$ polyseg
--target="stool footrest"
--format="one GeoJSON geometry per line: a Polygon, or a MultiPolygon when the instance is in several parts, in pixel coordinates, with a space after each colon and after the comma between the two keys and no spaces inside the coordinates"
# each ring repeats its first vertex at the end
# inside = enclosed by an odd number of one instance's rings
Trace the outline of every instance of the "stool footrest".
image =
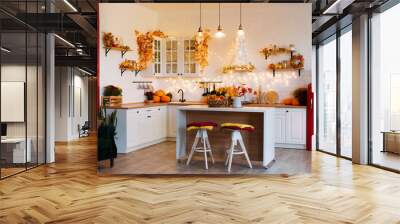
{"type": "Polygon", "coordinates": [[[198,152],[211,152],[211,150],[209,149],[206,150],[202,149],[196,149],[193,151],[198,152]]]}

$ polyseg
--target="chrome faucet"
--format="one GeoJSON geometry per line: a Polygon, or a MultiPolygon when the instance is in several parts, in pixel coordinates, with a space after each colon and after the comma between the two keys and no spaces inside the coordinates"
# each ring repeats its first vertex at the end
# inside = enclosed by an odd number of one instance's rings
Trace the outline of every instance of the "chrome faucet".
{"type": "Polygon", "coordinates": [[[184,98],[184,93],[183,89],[179,89],[178,91],[178,95],[181,91],[181,99],[178,101],[182,102],[185,102],[186,100],[184,98]]]}

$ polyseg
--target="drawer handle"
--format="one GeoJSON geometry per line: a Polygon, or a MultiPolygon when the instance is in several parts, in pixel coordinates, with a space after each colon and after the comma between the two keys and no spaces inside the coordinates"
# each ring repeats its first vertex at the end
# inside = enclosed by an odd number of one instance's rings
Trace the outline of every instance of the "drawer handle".
{"type": "Polygon", "coordinates": [[[151,118],[151,116],[147,116],[147,118],[151,118]]]}
{"type": "Polygon", "coordinates": [[[287,113],[290,111],[286,110],[287,113]]]}

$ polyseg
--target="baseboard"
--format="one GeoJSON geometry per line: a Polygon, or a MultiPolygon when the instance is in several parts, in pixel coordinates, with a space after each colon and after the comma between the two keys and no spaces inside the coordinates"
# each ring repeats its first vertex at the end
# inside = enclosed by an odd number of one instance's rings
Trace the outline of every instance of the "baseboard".
{"type": "Polygon", "coordinates": [[[176,137],[167,137],[167,141],[175,141],[176,143],[176,137]]]}
{"type": "Polygon", "coordinates": [[[306,145],[302,144],[284,144],[276,143],[275,146],[277,148],[281,148],[296,149],[306,149],[306,145]]]}
{"type": "Polygon", "coordinates": [[[122,152],[118,152],[118,153],[122,153],[123,154],[128,153],[142,149],[150,146],[164,142],[168,140],[167,138],[163,138],[161,139],[155,140],[147,143],[138,145],[128,149],[126,151],[122,152]]]}

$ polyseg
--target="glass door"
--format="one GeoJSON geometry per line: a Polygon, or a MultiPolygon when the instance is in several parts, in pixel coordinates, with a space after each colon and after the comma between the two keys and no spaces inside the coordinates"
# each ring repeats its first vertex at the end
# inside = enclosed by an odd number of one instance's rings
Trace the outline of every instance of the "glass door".
{"type": "Polygon", "coordinates": [[[337,152],[337,118],[336,114],[337,90],[336,54],[337,51],[336,46],[336,37],[334,36],[318,47],[318,78],[318,89],[317,98],[318,116],[317,123],[318,127],[317,140],[318,144],[317,149],[323,151],[334,154],[337,152]]]}
{"type": "MultiPolygon", "coordinates": [[[[44,34],[21,23],[15,23],[11,29],[6,24],[0,24],[0,112],[1,133],[0,156],[0,179],[22,172],[39,165],[45,163],[46,158],[45,151],[45,63],[46,57],[45,48],[46,40],[44,34]]],[[[21,17],[25,13],[39,13],[40,6],[45,2],[36,0],[35,2],[18,2],[21,17]]],[[[7,18],[9,16],[0,12],[0,17],[7,18]]],[[[7,2],[1,2],[0,6],[7,5],[7,2]]],[[[10,17],[10,21],[14,19],[10,17]]]]}
{"type": "Polygon", "coordinates": [[[175,39],[167,39],[166,42],[166,52],[165,50],[166,56],[166,74],[169,75],[174,75],[178,74],[178,41],[175,39]]]}

